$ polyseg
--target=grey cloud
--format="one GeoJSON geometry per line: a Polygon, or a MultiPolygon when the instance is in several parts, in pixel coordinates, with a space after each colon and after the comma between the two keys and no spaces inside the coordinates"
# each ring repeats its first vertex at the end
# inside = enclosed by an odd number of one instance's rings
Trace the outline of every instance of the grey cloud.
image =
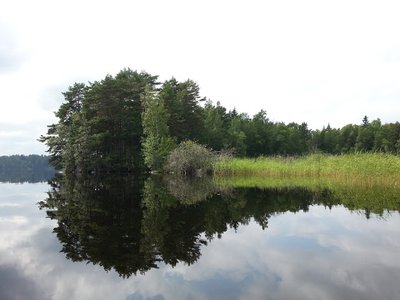
{"type": "Polygon", "coordinates": [[[165,298],[161,295],[157,295],[153,297],[147,298],[149,297],[144,298],[140,293],[136,293],[126,298],[126,300],[146,300],[144,299],[149,300],[165,300],[165,298]]]}
{"type": "Polygon", "coordinates": [[[0,299],[5,300],[29,299],[34,300],[45,300],[50,298],[46,291],[40,289],[33,281],[26,277],[18,270],[11,266],[0,266],[0,299]]]}

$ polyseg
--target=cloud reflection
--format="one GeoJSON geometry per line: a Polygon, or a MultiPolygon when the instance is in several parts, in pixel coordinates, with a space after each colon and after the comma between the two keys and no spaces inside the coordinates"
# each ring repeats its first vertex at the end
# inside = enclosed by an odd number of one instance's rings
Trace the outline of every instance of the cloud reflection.
{"type": "Polygon", "coordinates": [[[0,265],[0,299],[5,300],[23,299],[38,300],[42,300],[51,299],[48,294],[48,291],[44,290],[38,285],[30,278],[25,276],[22,272],[18,270],[13,266],[0,265]]]}

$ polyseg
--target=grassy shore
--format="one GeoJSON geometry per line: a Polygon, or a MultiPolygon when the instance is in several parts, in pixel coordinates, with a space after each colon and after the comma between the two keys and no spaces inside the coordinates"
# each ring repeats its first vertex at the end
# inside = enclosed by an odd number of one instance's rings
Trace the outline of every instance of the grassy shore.
{"type": "Polygon", "coordinates": [[[353,177],[385,177],[393,179],[396,178],[400,179],[400,156],[380,153],[356,153],[335,156],[331,155],[315,154],[297,158],[277,157],[263,157],[254,159],[248,158],[220,159],[214,166],[214,176],[301,176],[314,177],[318,176],[333,177],[346,177],[351,179],[353,177]]]}

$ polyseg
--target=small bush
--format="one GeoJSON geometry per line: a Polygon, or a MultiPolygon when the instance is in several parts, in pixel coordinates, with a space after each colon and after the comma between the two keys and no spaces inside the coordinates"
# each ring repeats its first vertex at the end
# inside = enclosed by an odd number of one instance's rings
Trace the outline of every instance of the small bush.
{"type": "Polygon", "coordinates": [[[213,152],[205,147],[196,143],[192,141],[186,141],[181,143],[178,147],[171,152],[167,159],[165,167],[166,171],[172,173],[180,175],[191,176],[201,176],[212,172],[213,164],[215,160],[215,156],[213,152]]]}

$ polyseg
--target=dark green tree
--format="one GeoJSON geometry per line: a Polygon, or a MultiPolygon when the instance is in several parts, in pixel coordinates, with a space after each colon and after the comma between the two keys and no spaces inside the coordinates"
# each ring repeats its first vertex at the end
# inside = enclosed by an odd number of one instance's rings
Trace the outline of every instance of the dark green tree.
{"type": "Polygon", "coordinates": [[[266,111],[262,110],[260,112],[253,116],[252,120],[248,119],[245,123],[245,127],[244,131],[246,136],[246,144],[247,148],[246,155],[256,157],[254,156],[266,155],[271,154],[273,145],[272,140],[273,136],[272,129],[273,125],[268,119],[266,111]]]}
{"type": "Polygon", "coordinates": [[[365,116],[362,121],[362,125],[359,127],[355,147],[356,151],[372,151],[374,147],[374,129],[371,125],[369,121],[367,116],[365,116]]]}
{"type": "Polygon", "coordinates": [[[341,153],[345,153],[352,152],[355,150],[355,146],[358,133],[358,125],[349,124],[340,129],[340,134],[339,141],[340,145],[341,153]]]}
{"type": "Polygon", "coordinates": [[[244,120],[248,117],[245,115],[238,115],[231,118],[228,126],[227,133],[227,148],[232,149],[236,155],[241,156],[245,156],[247,148],[246,141],[246,135],[244,131],[244,120]]]}
{"type": "Polygon", "coordinates": [[[211,102],[212,101],[207,101],[204,108],[203,112],[204,116],[204,129],[203,140],[206,145],[215,150],[222,150],[227,143],[227,137],[226,139],[227,131],[227,123],[226,109],[220,105],[219,101],[215,107],[211,102]]]}
{"type": "Polygon", "coordinates": [[[160,90],[160,94],[159,95],[160,99],[164,104],[169,116],[167,124],[172,137],[176,137],[178,142],[179,142],[189,139],[198,141],[202,140],[204,128],[202,108],[199,103],[205,99],[199,97],[199,86],[194,81],[190,80],[183,82],[178,82],[174,77],[170,80],[164,82],[160,90]]]}
{"type": "Polygon", "coordinates": [[[141,168],[142,164],[141,142],[143,134],[142,119],[142,109],[141,96],[147,85],[151,88],[156,85],[156,77],[144,72],[140,73],[126,69],[117,74],[115,78],[111,76],[107,76],[103,81],[93,83],[85,99],[83,111],[88,129],[88,152],[94,164],[92,168],[99,170],[106,169],[110,166],[115,170],[127,170],[129,171],[141,168]]]}
{"type": "Polygon", "coordinates": [[[56,113],[59,120],[57,124],[50,125],[47,134],[41,137],[39,141],[46,142],[51,157],[51,161],[58,169],[63,169],[67,172],[91,172],[123,170],[128,171],[140,169],[142,165],[141,139],[143,135],[141,94],[143,93],[146,86],[155,87],[157,77],[144,72],[139,73],[125,68],[115,76],[108,75],[102,80],[87,85],[81,84],[76,84],[69,88],[64,94],[65,101],[56,113]]]}

